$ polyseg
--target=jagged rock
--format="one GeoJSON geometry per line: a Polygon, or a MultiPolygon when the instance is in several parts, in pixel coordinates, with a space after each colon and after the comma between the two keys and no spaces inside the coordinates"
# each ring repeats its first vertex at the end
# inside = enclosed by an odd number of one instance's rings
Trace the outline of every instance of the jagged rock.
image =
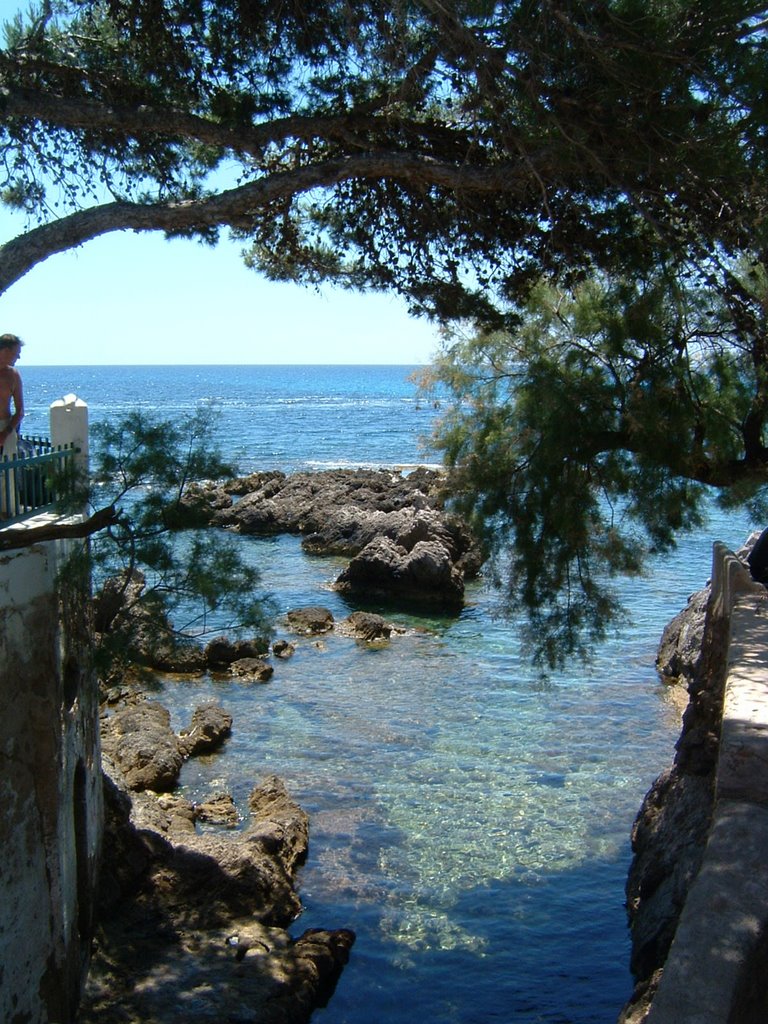
{"type": "Polygon", "coordinates": [[[274,673],[274,668],[270,664],[259,658],[247,657],[238,659],[231,664],[229,670],[231,675],[245,682],[267,683],[274,673]]]}
{"type": "Polygon", "coordinates": [[[394,627],[380,615],[363,611],[357,611],[352,613],[337,626],[337,631],[369,642],[389,639],[394,627]]]}
{"type": "MultiPolygon", "coordinates": [[[[429,552],[431,561],[438,546],[452,565],[445,600],[440,603],[449,608],[461,604],[463,579],[477,575],[484,559],[482,549],[464,521],[444,511],[445,481],[444,474],[423,467],[406,476],[389,470],[334,470],[293,474],[259,473],[224,487],[227,493],[240,495],[240,500],[211,514],[211,524],[239,532],[264,535],[288,532],[302,535],[303,549],[314,554],[339,554],[354,558],[383,538],[406,550],[416,563],[429,552]]],[[[377,590],[386,597],[424,600],[425,591],[407,594],[409,575],[384,574],[377,580],[377,590]]]]}
{"type": "Polygon", "coordinates": [[[687,606],[668,623],[663,632],[656,659],[657,670],[665,682],[688,682],[694,677],[701,655],[707,607],[711,588],[708,586],[690,596],[687,606]]]}
{"type": "Polygon", "coordinates": [[[216,512],[230,508],[233,503],[231,495],[223,488],[212,482],[194,482],[187,486],[181,502],[178,507],[176,519],[170,524],[178,528],[182,527],[189,528],[207,525],[216,512]]]}
{"type": "Polygon", "coordinates": [[[102,721],[101,737],[103,753],[112,760],[121,773],[129,789],[136,790],[150,789],[159,792],[172,790],[177,783],[183,760],[176,737],[171,728],[169,711],[153,700],[144,702],[122,708],[102,721]]]}
{"type": "MultiPolygon", "coordinates": [[[[317,472],[301,472],[288,476],[280,474],[254,474],[236,488],[242,496],[231,508],[215,514],[213,522],[246,533],[289,532],[303,534],[321,533],[336,514],[343,511],[342,520],[352,523],[348,516],[356,511],[361,524],[369,513],[386,513],[402,509],[416,510],[442,506],[442,475],[428,470],[404,477],[399,473],[387,470],[354,469],[317,472]]],[[[233,494],[233,484],[224,487],[233,494]]]]}
{"type": "Polygon", "coordinates": [[[422,604],[443,608],[458,608],[463,602],[464,589],[462,575],[453,563],[447,550],[438,542],[418,541],[410,551],[386,538],[379,538],[371,543],[349,563],[336,580],[334,587],[343,594],[356,598],[375,599],[399,598],[407,602],[422,604]]]}
{"type": "Polygon", "coordinates": [[[262,1024],[307,1024],[314,1009],[324,1005],[349,954],[355,935],[347,930],[311,930],[293,941],[284,929],[300,907],[293,887],[293,872],[306,854],[307,833],[306,814],[293,802],[280,779],[270,777],[251,796],[252,823],[242,832],[196,834],[185,827],[179,835],[174,825],[181,820],[174,798],[142,792],[129,797],[118,780],[105,778],[107,821],[100,902],[101,922],[78,1020],[83,1024],[123,1024],[127,1021],[174,1020],[183,1008],[184,1024],[209,1024],[213,1020],[257,1020],[262,1024]],[[120,873],[109,869],[118,862],[120,873]]]}
{"type": "Polygon", "coordinates": [[[210,752],[222,745],[224,741],[231,733],[233,719],[231,714],[221,707],[217,705],[210,704],[199,707],[194,711],[190,726],[186,729],[181,731],[178,738],[179,749],[183,757],[188,757],[210,752]]]}
{"type": "Polygon", "coordinates": [[[157,797],[157,807],[162,813],[157,820],[158,828],[165,833],[172,835],[179,836],[185,833],[190,834],[195,834],[195,810],[192,804],[177,793],[159,793],[157,797]]]}
{"type": "Polygon", "coordinates": [[[316,981],[313,989],[317,992],[318,1006],[325,1006],[332,995],[342,971],[349,959],[350,950],[355,940],[355,934],[351,930],[345,929],[330,931],[323,929],[307,929],[294,943],[293,950],[298,960],[306,965],[316,981]]]}
{"type": "Polygon", "coordinates": [[[274,642],[272,648],[272,652],[275,657],[285,660],[293,656],[295,652],[295,646],[287,640],[279,640],[274,642]]]}
{"type": "Polygon", "coordinates": [[[308,635],[315,635],[329,632],[334,627],[334,618],[329,609],[319,606],[309,606],[302,608],[289,610],[287,614],[287,622],[291,630],[297,633],[308,635]]]}
{"type": "Polygon", "coordinates": [[[239,824],[240,818],[237,808],[231,795],[227,793],[218,793],[201,802],[194,805],[194,820],[212,824],[224,825],[229,828],[234,828],[239,824]]]}
{"type": "Polygon", "coordinates": [[[251,791],[248,802],[251,813],[250,839],[260,841],[268,851],[280,858],[289,874],[305,861],[307,855],[309,822],[308,816],[291,798],[282,780],[277,776],[271,775],[251,791]]]}

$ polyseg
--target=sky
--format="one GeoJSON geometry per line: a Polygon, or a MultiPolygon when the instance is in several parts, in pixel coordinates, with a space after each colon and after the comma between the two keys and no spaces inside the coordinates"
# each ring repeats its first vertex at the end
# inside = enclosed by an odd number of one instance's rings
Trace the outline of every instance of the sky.
{"type": "MultiPolygon", "coordinates": [[[[214,250],[189,240],[167,241],[158,233],[119,232],[100,237],[72,251],[50,257],[0,296],[0,333],[16,333],[25,342],[20,365],[160,364],[422,364],[430,362],[438,346],[437,328],[409,316],[402,300],[389,295],[353,293],[325,286],[320,293],[301,286],[268,282],[244,266],[240,254],[241,245],[225,237],[214,250]]],[[[0,244],[25,230],[25,218],[0,207],[0,244]]],[[[28,5],[17,0],[0,0],[0,24],[28,5]]]]}
{"type": "MultiPolygon", "coordinates": [[[[100,237],[72,251],[54,256],[37,266],[0,297],[0,333],[17,333],[25,342],[20,365],[159,364],[345,364],[425,364],[437,349],[437,330],[433,325],[409,317],[403,302],[391,295],[351,293],[326,286],[321,293],[295,285],[268,282],[243,265],[239,245],[224,239],[214,250],[189,240],[166,241],[162,235],[122,232],[100,237]]],[[[0,209],[0,239],[5,241],[24,230],[24,219],[0,209]]]]}

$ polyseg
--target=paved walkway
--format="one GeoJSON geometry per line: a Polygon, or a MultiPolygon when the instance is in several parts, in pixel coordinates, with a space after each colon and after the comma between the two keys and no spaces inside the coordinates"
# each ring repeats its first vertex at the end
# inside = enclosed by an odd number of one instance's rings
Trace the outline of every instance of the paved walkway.
{"type": "Polygon", "coordinates": [[[713,552],[713,593],[721,614],[730,615],[730,638],[713,821],[701,869],[690,889],[659,986],[645,1024],[764,1024],[768,1019],[768,974],[763,965],[763,943],[768,940],[768,589],[752,581],[745,566],[720,543],[713,552]]]}

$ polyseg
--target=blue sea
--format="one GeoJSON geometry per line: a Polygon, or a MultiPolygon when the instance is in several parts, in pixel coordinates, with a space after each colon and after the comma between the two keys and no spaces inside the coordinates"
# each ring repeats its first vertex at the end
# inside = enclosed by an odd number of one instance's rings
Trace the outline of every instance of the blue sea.
{"type": "MultiPolygon", "coordinates": [[[[214,699],[232,711],[235,731],[222,754],[188,762],[181,782],[190,800],[228,789],[242,809],[251,786],[268,773],[278,773],[310,815],[310,857],[299,878],[304,911],[291,930],[297,935],[307,927],[350,927],[358,940],[329,1007],[315,1013],[316,1024],[393,1024],[416,1019],[434,1024],[612,1024],[630,993],[629,942],[623,903],[631,824],[647,788],[671,759],[680,724],[681,702],[656,678],[654,659],[662,627],[708,579],[713,540],[739,546],[752,528],[745,516],[714,514],[704,529],[682,539],[675,554],[654,564],[648,577],[621,586],[633,620],[596,651],[594,662],[542,678],[523,658],[514,622],[499,618],[495,594],[482,580],[469,587],[465,611],[453,618],[392,617],[410,630],[383,647],[366,648],[339,636],[301,642],[293,659],[277,663],[271,683],[256,687],[207,679],[158,683],[159,695],[181,728],[197,704],[214,699]]],[[[49,402],[72,391],[88,403],[92,423],[138,408],[170,415],[188,411],[201,401],[214,403],[222,450],[243,470],[432,464],[437,457],[421,444],[437,411],[418,400],[409,367],[355,366],[147,367],[24,367],[28,433],[46,432],[49,402]]],[[[304,556],[297,538],[238,539],[282,611],[304,604],[324,604],[340,619],[354,609],[329,588],[342,562],[304,556]]]]}

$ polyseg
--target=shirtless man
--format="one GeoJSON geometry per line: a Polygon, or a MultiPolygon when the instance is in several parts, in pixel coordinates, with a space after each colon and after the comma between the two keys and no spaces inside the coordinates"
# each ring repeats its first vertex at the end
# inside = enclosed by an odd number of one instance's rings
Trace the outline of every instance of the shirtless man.
{"type": "Polygon", "coordinates": [[[12,334],[2,334],[0,338],[0,453],[7,455],[15,454],[17,432],[24,414],[23,390],[21,377],[14,366],[20,355],[22,343],[18,337],[12,334]]]}

